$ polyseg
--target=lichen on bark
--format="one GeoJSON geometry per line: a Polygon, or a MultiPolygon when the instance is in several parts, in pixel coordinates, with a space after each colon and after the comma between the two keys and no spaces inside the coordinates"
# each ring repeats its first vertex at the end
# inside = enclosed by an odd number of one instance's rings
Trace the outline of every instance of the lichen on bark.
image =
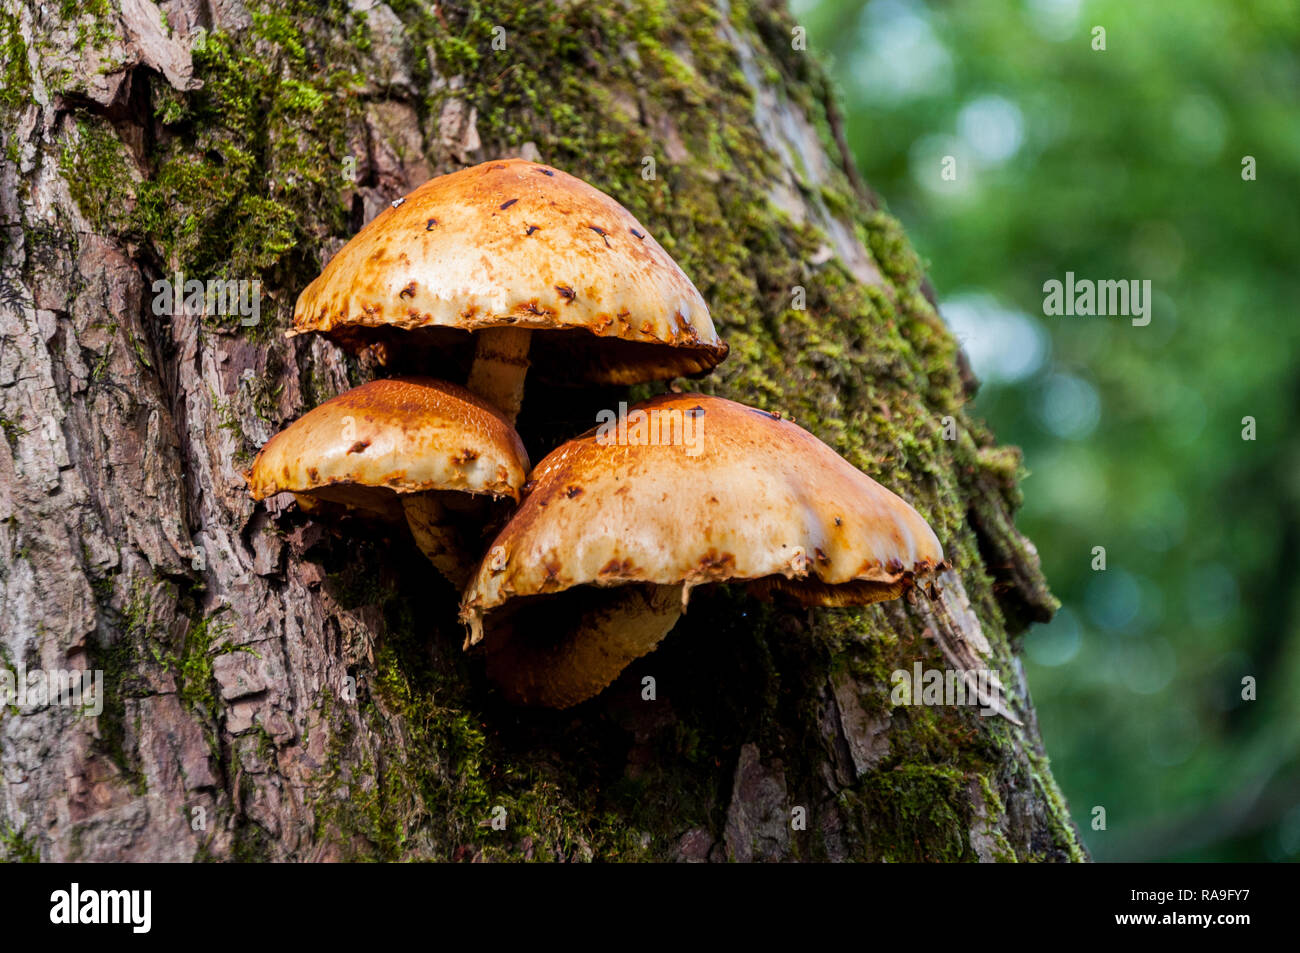
{"type": "Polygon", "coordinates": [[[1042,751],[1011,637],[1054,609],[1031,546],[1013,529],[1018,459],[962,410],[972,388],[900,226],[857,181],[837,136],[831,89],[811,54],[791,48],[791,18],[775,3],[632,0],[623,3],[477,2],[455,7],[404,0],[358,12],[343,4],[223,5],[216,24],[197,3],[166,3],[170,40],[204,32],[190,84],[164,81],[123,38],[88,33],[74,15],[18,10],[3,26],[5,49],[21,47],[34,75],[20,98],[11,79],[0,101],[19,120],[5,138],[5,183],[38,183],[6,208],[5,280],[20,290],[5,332],[26,337],[31,360],[48,369],[48,387],[0,386],[15,435],[4,479],[53,472],[56,497],[10,493],[0,528],[5,597],[28,605],[3,632],[5,645],[32,658],[86,657],[113,674],[114,705],[98,726],[75,725],[48,712],[5,716],[3,760],[31,783],[0,782],[0,830],[23,830],[46,857],[1003,860],[1084,857],[1042,751]],[[325,343],[282,339],[296,294],[363,221],[431,174],[503,154],[532,154],[604,188],[647,224],[703,291],[732,355],[700,388],[786,414],[917,507],[936,529],[955,568],[946,612],[898,602],[857,610],[782,611],[726,589],[698,594],[674,633],[599,698],[569,713],[522,711],[501,703],[461,646],[453,591],[430,575],[407,540],[342,539],[286,508],[257,509],[244,497],[237,461],[304,409],[375,372],[325,343]],[[150,314],[148,282],[174,273],[260,279],[269,302],[258,328],[150,314]],[[951,667],[956,656],[997,668],[1024,726],[968,708],[891,705],[893,671],[951,667]],[[40,54],[80,44],[140,62],[117,87],[79,75],[71,53],[45,84],[40,54]],[[83,610],[54,636],[16,629],[37,616],[36,584],[58,572],[83,610]],[[50,735],[92,796],[69,794],[31,759],[24,719],[50,735]],[[52,452],[23,433],[47,402],[61,409],[68,467],[41,463],[52,452]],[[144,456],[142,476],[93,436],[99,424],[144,456]],[[29,535],[44,551],[15,569],[29,535]],[[157,734],[167,718],[184,726],[165,742],[157,734]],[[644,677],[654,677],[659,697],[642,700],[644,677]],[[955,418],[957,439],[944,440],[944,416],[955,418]]]}

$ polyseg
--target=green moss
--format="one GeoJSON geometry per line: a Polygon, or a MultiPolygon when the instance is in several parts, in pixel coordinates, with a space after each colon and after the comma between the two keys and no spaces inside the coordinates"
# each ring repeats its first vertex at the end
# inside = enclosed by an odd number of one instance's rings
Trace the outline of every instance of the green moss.
{"type": "Polygon", "coordinates": [[[39,847],[35,839],[30,839],[25,836],[25,830],[16,830],[0,820],[0,862],[7,863],[40,863],[39,847]]]}
{"type": "Polygon", "coordinates": [[[426,617],[363,567],[352,564],[329,576],[328,589],[344,606],[381,605],[385,611],[384,636],[376,648],[374,672],[359,680],[355,702],[329,693],[321,701],[321,718],[331,725],[329,754],[312,799],[319,838],[333,842],[347,858],[393,860],[413,855],[446,860],[481,856],[499,860],[550,857],[623,859],[642,855],[642,847],[613,812],[602,809],[592,791],[569,786],[552,766],[522,758],[487,728],[486,720],[475,710],[464,661],[454,644],[431,650],[428,634],[416,631],[414,619],[426,617]],[[380,751],[360,751],[356,724],[365,725],[369,737],[389,739],[380,751]],[[504,811],[505,829],[495,829],[490,822],[496,810],[504,811]]]}
{"type": "Polygon", "coordinates": [[[89,46],[99,47],[114,38],[114,13],[110,0],[62,0],[59,10],[59,16],[64,22],[76,22],[76,36],[74,42],[74,49],[79,52],[89,46]]]}
{"type": "Polygon", "coordinates": [[[974,859],[968,836],[970,818],[967,811],[955,806],[964,804],[966,778],[960,771],[935,765],[900,765],[890,770],[879,770],[869,775],[857,790],[842,795],[862,816],[871,818],[870,849],[880,860],[891,862],[954,862],[974,859]]]}
{"type": "Polygon", "coordinates": [[[112,641],[94,645],[90,652],[91,667],[103,671],[103,709],[98,719],[96,747],[116,765],[130,788],[137,794],[145,794],[146,783],[137,752],[127,745],[127,700],[146,691],[142,665],[144,661],[142,647],[156,637],[154,606],[154,587],[145,579],[138,579],[132,584],[120,613],[111,607],[111,584],[96,591],[101,598],[100,610],[117,630],[117,637],[112,641]]]}
{"type": "MultiPolygon", "coordinates": [[[[182,114],[172,107],[167,115],[182,134],[156,157],[162,166],[141,198],[139,224],[143,235],[164,236],[164,259],[193,273],[219,277],[282,277],[274,269],[297,264],[291,252],[326,226],[337,228],[346,221],[337,200],[345,121],[350,113],[355,73],[344,67],[355,56],[339,48],[312,62],[299,39],[301,18],[321,12],[310,5],[294,3],[274,12],[255,11],[252,29],[244,37],[212,32],[195,56],[195,75],[205,83],[200,93],[187,97],[182,114]]],[[[326,20],[343,16],[334,6],[325,15],[326,20]]]]}
{"type": "Polygon", "coordinates": [[[60,155],[60,169],[80,210],[97,231],[111,234],[120,231],[127,220],[126,210],[134,197],[124,149],[109,123],[100,119],[78,121],[74,134],[65,143],[60,155]]]}
{"type": "MultiPolygon", "coordinates": [[[[8,13],[0,14],[0,60],[4,65],[0,80],[0,108],[8,115],[21,108],[31,101],[32,76],[29,67],[27,46],[21,35],[17,17],[8,13]]],[[[6,123],[6,138],[12,140],[13,134],[6,123]]]]}
{"type": "Polygon", "coordinates": [[[232,460],[238,468],[250,464],[253,456],[252,445],[244,432],[238,416],[234,410],[230,401],[222,399],[210,390],[210,394],[219,428],[231,434],[235,441],[235,449],[232,460]]]}
{"type": "Polygon", "coordinates": [[[223,653],[249,649],[225,643],[231,624],[223,618],[226,606],[202,616],[194,607],[194,599],[169,580],[140,577],[130,581],[119,601],[117,593],[124,580],[114,575],[95,579],[92,586],[100,616],[112,634],[90,647],[90,666],[104,672],[104,706],[98,720],[96,745],[118,768],[130,787],[138,794],[145,794],[146,784],[138,754],[128,739],[138,735],[138,726],[128,726],[128,701],[156,691],[157,680],[165,675],[174,679],[177,695],[184,706],[199,716],[215,756],[220,756],[217,732],[222,706],[213,672],[213,661],[223,653]],[[192,616],[178,637],[168,634],[179,628],[172,622],[192,616]]]}
{"type": "Polygon", "coordinates": [[[1089,858],[1074,832],[1068,807],[1050,772],[1050,767],[1046,755],[1035,749],[1030,749],[1028,754],[1035,773],[1032,779],[1036,792],[1047,802],[1055,827],[1055,835],[1052,846],[1069,857],[1071,861],[1078,862],[1085,861],[1089,858]]]}
{"type": "MultiPolygon", "coordinates": [[[[156,116],[172,133],[156,142],[148,161],[157,171],[132,189],[128,161],[111,129],[101,119],[81,122],[75,141],[67,145],[60,162],[80,209],[98,227],[150,244],[169,272],[177,270],[206,279],[261,279],[272,285],[300,287],[319,263],[315,240],[326,231],[341,231],[348,211],[338,203],[346,125],[354,110],[357,73],[348,67],[360,52],[340,39],[329,51],[308,51],[300,40],[307,17],[343,27],[352,21],[345,4],[335,3],[323,11],[311,4],[296,2],[253,12],[253,28],[238,37],[214,31],[192,52],[200,90],[184,95],[161,83],[155,102],[156,116]]],[[[268,340],[288,316],[282,301],[282,312],[241,333],[268,340]]]]}
{"type": "Polygon", "coordinates": [[[22,428],[20,424],[3,415],[0,415],[0,430],[2,430],[6,441],[9,445],[12,454],[17,454],[18,437],[28,434],[29,430],[22,428]]]}
{"type": "Polygon", "coordinates": [[[219,617],[227,608],[223,607],[212,614],[194,621],[187,631],[177,652],[166,659],[164,669],[174,670],[180,699],[188,708],[206,717],[210,723],[215,723],[220,715],[219,696],[214,675],[213,662],[217,656],[239,649],[220,643],[230,631],[231,623],[219,617]]]}
{"type": "MultiPolygon", "coordinates": [[[[275,840],[264,828],[241,815],[234,821],[230,859],[238,863],[268,863],[275,859],[274,848],[276,844],[275,840]]],[[[250,777],[245,783],[246,790],[244,796],[252,796],[252,782],[250,777]]]]}

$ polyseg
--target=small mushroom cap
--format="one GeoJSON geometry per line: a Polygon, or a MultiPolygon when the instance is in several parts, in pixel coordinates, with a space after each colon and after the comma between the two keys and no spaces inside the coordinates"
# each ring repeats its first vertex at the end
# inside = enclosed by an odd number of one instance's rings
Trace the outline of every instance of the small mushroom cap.
{"type": "Polygon", "coordinates": [[[683,394],[661,396],[628,409],[626,439],[601,427],[562,445],[537,464],[521,507],[498,536],[462,600],[462,616],[471,628],[470,644],[482,638],[482,616],[514,597],[558,592],[580,585],[610,586],[633,582],[692,586],[711,582],[752,581],[763,593],[777,589],[808,605],[856,605],[897,597],[920,575],[941,565],[945,555],[932,529],[909,504],[865,475],[807,431],[772,414],[717,397],[683,394]],[[646,435],[655,440],[651,422],[657,421],[658,443],[631,445],[639,411],[645,412],[646,435]]]}
{"type": "Polygon", "coordinates": [[[301,493],[356,487],[384,488],[399,493],[450,490],[518,499],[530,463],[517,433],[496,409],[461,387],[434,379],[409,377],[377,380],[346,392],[311,410],[265,443],[245,477],[255,500],[286,491],[301,493]]]}
{"type": "Polygon", "coordinates": [[[488,162],[431,180],[379,215],[342,248],[297,300],[292,333],[325,332],[349,347],[365,346],[387,327],[405,330],[451,328],[469,331],[505,325],[565,333],[536,336],[530,360],[541,375],[563,383],[566,378],[621,385],[708,372],[725,357],[728,348],[717,335],[701,293],[642,225],[615,200],[579,179],[550,167],[517,158],[488,162]]]}

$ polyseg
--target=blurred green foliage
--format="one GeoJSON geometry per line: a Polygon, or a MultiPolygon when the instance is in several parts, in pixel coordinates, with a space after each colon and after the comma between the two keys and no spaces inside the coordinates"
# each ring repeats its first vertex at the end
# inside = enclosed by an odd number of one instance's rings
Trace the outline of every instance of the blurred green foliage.
{"type": "Polygon", "coordinates": [[[1300,433],[1294,425],[1300,387],[1300,6],[1291,0],[986,0],[795,0],[813,54],[828,57],[842,92],[847,137],[866,179],[903,221],[929,267],[944,312],[984,383],[970,410],[1025,450],[1024,505],[1018,523],[1038,546],[1049,580],[1065,606],[1053,622],[1025,634],[1024,655],[1048,751],[1080,828],[1096,859],[1300,860],[1300,433]],[[1140,328],[1124,317],[1045,317],[1043,282],[1076,278],[1151,280],[1151,324],[1140,328]],[[1243,678],[1256,679],[1257,701],[1243,700],[1243,678]],[[1095,806],[1106,809],[1106,830],[1093,829],[1095,806]],[[1255,418],[1256,440],[1243,440],[1245,417],[1255,418]],[[1243,178],[1245,156],[1254,157],[1255,180],[1243,178]],[[1105,548],[1106,569],[1092,569],[1098,546],[1105,548]]]}

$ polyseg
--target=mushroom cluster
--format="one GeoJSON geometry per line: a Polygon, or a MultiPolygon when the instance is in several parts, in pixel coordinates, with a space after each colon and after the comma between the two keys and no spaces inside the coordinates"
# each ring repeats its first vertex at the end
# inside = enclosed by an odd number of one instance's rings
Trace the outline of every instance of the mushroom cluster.
{"type": "Polygon", "coordinates": [[[298,299],[291,334],[322,333],[354,353],[368,348],[381,365],[406,372],[355,388],[310,411],[267,442],[245,476],[255,500],[288,491],[312,514],[360,517],[405,527],[436,569],[463,593],[460,616],[470,631],[464,646],[484,651],[488,675],[513,703],[565,708],[597,695],[633,660],[653,650],[687,609],[693,587],[722,583],[742,584],[760,597],[809,606],[856,606],[899,597],[944,563],[941,543],[919,513],[806,431],[776,414],[698,393],[669,393],[605,415],[606,423],[553,449],[533,470],[516,425],[529,372],[547,385],[628,385],[708,374],[728,354],[699,291],[645,227],[615,200],[573,176],[539,163],[515,159],[489,162],[431,180],[381,213],[340,250],[298,299]],[[424,376],[434,365],[464,374],[464,386],[424,376]]]}

